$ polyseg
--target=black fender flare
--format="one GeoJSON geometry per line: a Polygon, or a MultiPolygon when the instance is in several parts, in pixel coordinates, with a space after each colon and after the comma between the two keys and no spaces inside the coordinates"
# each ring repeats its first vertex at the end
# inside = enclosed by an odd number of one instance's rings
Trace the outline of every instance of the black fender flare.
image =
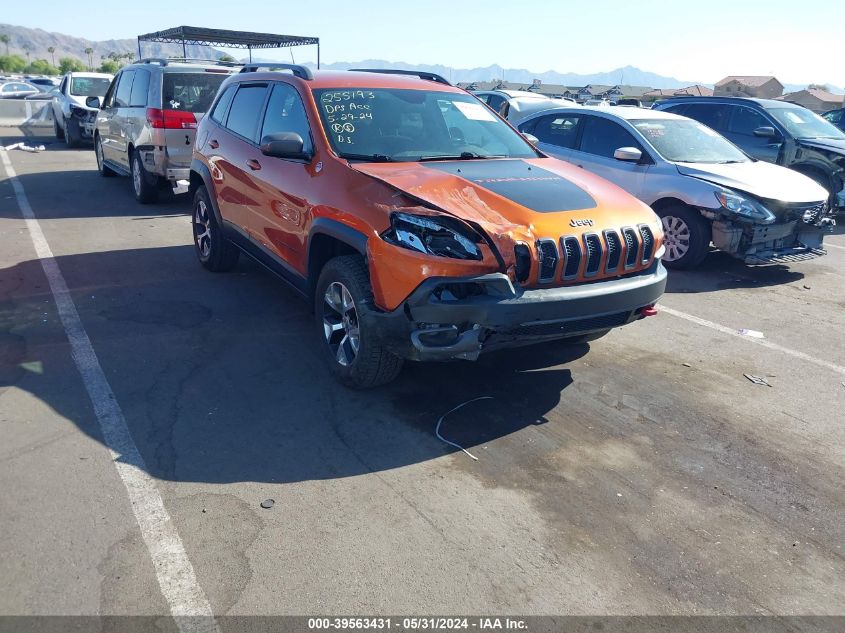
{"type": "MultiPolygon", "coordinates": [[[[225,225],[221,213],[219,209],[214,191],[213,183],[210,171],[206,164],[196,158],[191,161],[191,174],[197,174],[201,179],[208,193],[214,215],[219,227],[222,227],[225,233],[225,225]]],[[[195,193],[197,187],[194,184],[192,179],[190,190],[192,195],[195,193]]]]}
{"type": "Polygon", "coordinates": [[[314,219],[309,230],[308,243],[308,251],[310,259],[311,247],[311,242],[316,235],[326,235],[334,238],[350,246],[360,253],[362,256],[367,257],[367,236],[346,224],[334,219],[325,217],[319,217],[314,219]]]}

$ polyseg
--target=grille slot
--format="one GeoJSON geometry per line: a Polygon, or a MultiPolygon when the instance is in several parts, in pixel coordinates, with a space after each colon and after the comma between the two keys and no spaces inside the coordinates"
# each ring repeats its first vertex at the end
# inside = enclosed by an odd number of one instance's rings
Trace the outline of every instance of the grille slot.
{"type": "Polygon", "coordinates": [[[621,257],[622,247],[621,241],[618,234],[612,230],[605,230],[604,235],[607,248],[607,254],[606,271],[613,271],[617,269],[621,257]]]}
{"type": "Polygon", "coordinates": [[[537,241],[537,247],[539,258],[539,272],[538,279],[540,283],[547,283],[554,280],[557,264],[559,258],[555,241],[550,239],[541,239],[537,241]]]}
{"type": "Polygon", "coordinates": [[[626,247],[625,264],[625,268],[631,268],[636,264],[639,250],[639,241],[636,233],[633,228],[627,227],[622,230],[622,232],[626,247]]]}
{"type": "Polygon", "coordinates": [[[642,260],[643,265],[651,259],[654,249],[655,242],[653,234],[650,228],[646,225],[639,225],[639,230],[642,240],[643,245],[642,260]]]}
{"type": "Polygon", "coordinates": [[[576,277],[581,263],[582,255],[580,244],[578,239],[572,235],[561,238],[561,250],[563,254],[564,262],[563,271],[562,275],[564,280],[572,279],[576,277]]]}
{"type": "Polygon", "coordinates": [[[514,247],[516,274],[517,281],[524,282],[529,278],[531,267],[531,254],[529,248],[526,244],[520,243],[514,247]]]}
{"type": "Polygon", "coordinates": [[[584,239],[586,260],[584,272],[585,277],[594,275],[599,271],[602,254],[602,244],[598,235],[592,233],[583,235],[584,239]]]}

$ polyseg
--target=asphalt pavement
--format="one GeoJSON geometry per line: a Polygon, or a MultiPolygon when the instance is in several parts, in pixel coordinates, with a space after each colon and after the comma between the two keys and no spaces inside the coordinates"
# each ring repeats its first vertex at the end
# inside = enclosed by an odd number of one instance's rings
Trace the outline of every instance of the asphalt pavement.
{"type": "MultiPolygon", "coordinates": [[[[44,138],[46,152],[7,154],[52,254],[137,451],[195,573],[195,582],[215,615],[283,614],[762,615],[845,615],[845,226],[827,239],[830,254],[817,260],[785,266],[749,267],[713,251],[699,271],[671,273],[662,313],[615,331],[590,345],[546,345],[482,357],[477,363],[408,364],[396,384],[371,392],[352,392],[335,384],[322,364],[309,308],[272,276],[244,258],[233,273],[211,274],[193,256],[188,199],[168,196],[157,205],[139,206],[131,196],[128,178],[99,178],[92,149],[72,150],[44,138]],[[434,436],[438,418],[462,403],[485,396],[445,417],[440,432],[478,457],[477,462],[434,436]],[[761,331],[763,340],[737,334],[740,329],[761,331]],[[770,386],[752,383],[744,374],[764,377],[770,386]]],[[[137,507],[108,443],[77,364],[8,172],[0,168],[0,615],[162,615],[173,607],[137,507]]],[[[0,132],[7,145],[19,136],[7,127],[0,132]]]]}

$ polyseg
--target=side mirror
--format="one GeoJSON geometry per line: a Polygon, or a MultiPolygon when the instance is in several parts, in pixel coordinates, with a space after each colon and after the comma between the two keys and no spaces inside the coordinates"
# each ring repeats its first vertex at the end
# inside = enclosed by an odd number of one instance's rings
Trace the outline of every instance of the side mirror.
{"type": "Polygon", "coordinates": [[[753,135],[757,137],[768,138],[773,138],[779,136],[778,132],[772,127],[766,126],[756,128],[753,132],[753,135]]]}
{"type": "Polygon", "coordinates": [[[614,153],[614,159],[627,162],[639,162],[642,158],[642,151],[633,147],[623,147],[615,150],[614,153]]]}
{"type": "Polygon", "coordinates": [[[283,132],[264,136],[261,140],[260,145],[260,150],[264,155],[278,158],[289,159],[310,159],[312,156],[304,151],[304,142],[302,137],[298,134],[294,132],[283,132]]]}
{"type": "Polygon", "coordinates": [[[527,141],[533,145],[535,145],[539,143],[539,139],[535,136],[529,133],[523,131],[522,135],[527,141]]]}
{"type": "Polygon", "coordinates": [[[90,108],[100,109],[101,105],[100,98],[96,96],[88,96],[85,101],[85,105],[90,108]]]}

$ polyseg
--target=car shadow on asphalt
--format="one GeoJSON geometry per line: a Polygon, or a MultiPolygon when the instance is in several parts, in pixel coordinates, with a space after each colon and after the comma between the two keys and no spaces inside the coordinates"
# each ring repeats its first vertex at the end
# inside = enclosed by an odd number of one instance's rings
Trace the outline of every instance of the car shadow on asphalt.
{"type": "MultiPolygon", "coordinates": [[[[493,353],[473,363],[408,364],[396,383],[361,393],[341,387],[328,374],[313,318],[305,302],[256,265],[243,259],[232,274],[210,274],[198,265],[191,246],[86,253],[56,258],[87,331],[151,476],[166,480],[200,482],[289,482],[338,478],[393,469],[438,458],[459,450],[435,438],[437,420],[459,404],[487,395],[447,417],[441,434],[470,450],[547,421],[545,415],[558,405],[573,376],[564,365],[588,353],[588,344],[549,344],[493,353]]],[[[67,372],[69,351],[39,261],[31,260],[0,270],[0,392],[9,385],[27,391],[101,443],[101,432],[81,384],[74,390],[56,379],[59,371],[67,372]]]]}
{"type": "Polygon", "coordinates": [[[804,278],[804,274],[785,265],[775,264],[754,266],[745,264],[741,261],[723,252],[711,250],[703,262],[696,268],[689,270],[669,270],[666,292],[674,294],[701,293],[713,292],[726,289],[749,288],[757,288],[781,285],[795,282],[804,278]]]}
{"type": "MultiPolygon", "coordinates": [[[[105,178],[99,175],[95,167],[70,171],[49,171],[17,174],[17,178],[23,186],[33,207],[37,209],[39,220],[82,218],[130,217],[140,219],[187,215],[191,213],[190,199],[187,194],[175,195],[166,186],[161,189],[158,202],[143,205],[134,199],[130,178],[118,176],[105,178]],[[103,205],[102,200],[111,200],[113,204],[103,205]],[[87,203],[96,194],[97,200],[87,203]]],[[[0,218],[21,219],[17,205],[12,203],[0,205],[0,218]]]]}

